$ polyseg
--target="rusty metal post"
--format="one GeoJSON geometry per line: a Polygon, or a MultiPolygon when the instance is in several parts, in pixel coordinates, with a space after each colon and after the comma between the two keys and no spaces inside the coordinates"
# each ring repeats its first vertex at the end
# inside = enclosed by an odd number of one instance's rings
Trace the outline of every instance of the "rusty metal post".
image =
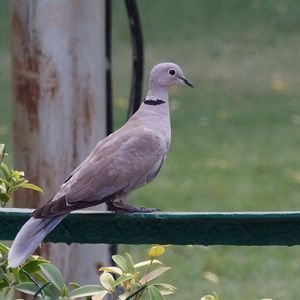
{"type": "MultiPolygon", "coordinates": [[[[29,0],[11,0],[12,33],[12,73],[14,101],[14,156],[16,168],[24,170],[30,181],[42,187],[46,191],[44,195],[29,191],[22,191],[15,199],[15,207],[36,207],[42,202],[51,198],[68,175],[87,155],[100,139],[104,137],[106,132],[105,85],[105,0],[99,0],[45,0],[41,1],[29,0]]],[[[62,270],[67,281],[73,281],[81,283],[90,283],[97,282],[97,273],[98,265],[108,260],[108,246],[76,245],[67,246],[62,244],[42,246],[40,254],[48,258],[62,270]]]]}

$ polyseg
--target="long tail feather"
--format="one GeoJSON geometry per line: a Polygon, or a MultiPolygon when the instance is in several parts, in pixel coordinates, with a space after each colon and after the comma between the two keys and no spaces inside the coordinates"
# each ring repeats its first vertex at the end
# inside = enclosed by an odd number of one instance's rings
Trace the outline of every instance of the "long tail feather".
{"type": "Polygon", "coordinates": [[[57,216],[48,218],[40,218],[38,219],[33,217],[28,220],[23,226],[17,235],[9,251],[8,258],[8,267],[14,268],[20,265],[24,261],[34,252],[39,245],[49,232],[53,230],[62,220],[66,215],[57,216]]]}

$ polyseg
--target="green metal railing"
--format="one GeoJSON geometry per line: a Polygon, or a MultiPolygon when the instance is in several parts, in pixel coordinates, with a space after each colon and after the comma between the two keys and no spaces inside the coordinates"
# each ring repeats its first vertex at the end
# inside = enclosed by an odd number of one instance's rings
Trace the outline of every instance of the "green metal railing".
{"type": "MultiPolygon", "coordinates": [[[[46,240],[47,242],[84,243],[96,244],[100,243],[123,244],[171,244],[184,245],[188,244],[211,245],[289,245],[300,245],[300,212],[249,212],[227,213],[222,212],[204,213],[193,213],[185,212],[179,213],[163,212],[147,214],[138,213],[128,214],[119,214],[107,212],[82,211],[72,213],[64,219],[60,225],[50,233],[46,240]]],[[[13,240],[18,231],[31,214],[32,210],[28,209],[0,209],[0,240],[13,240]]]]}

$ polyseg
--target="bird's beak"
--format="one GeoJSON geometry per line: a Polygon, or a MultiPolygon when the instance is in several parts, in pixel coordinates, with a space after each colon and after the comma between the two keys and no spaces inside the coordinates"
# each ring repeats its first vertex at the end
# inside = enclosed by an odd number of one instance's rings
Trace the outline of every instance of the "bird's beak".
{"type": "Polygon", "coordinates": [[[194,88],[193,84],[184,77],[179,76],[179,79],[185,84],[192,88],[194,88]]]}

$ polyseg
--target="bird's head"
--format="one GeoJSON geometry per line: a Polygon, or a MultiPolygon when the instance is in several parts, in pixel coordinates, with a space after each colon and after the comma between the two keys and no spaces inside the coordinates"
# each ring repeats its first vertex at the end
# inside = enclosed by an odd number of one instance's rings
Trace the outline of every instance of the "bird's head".
{"type": "Polygon", "coordinates": [[[153,89],[153,87],[162,88],[168,88],[173,86],[177,84],[185,84],[191,87],[193,87],[192,83],[187,80],[183,74],[181,68],[177,65],[173,63],[162,63],[155,65],[151,71],[150,76],[150,85],[153,89]]]}

